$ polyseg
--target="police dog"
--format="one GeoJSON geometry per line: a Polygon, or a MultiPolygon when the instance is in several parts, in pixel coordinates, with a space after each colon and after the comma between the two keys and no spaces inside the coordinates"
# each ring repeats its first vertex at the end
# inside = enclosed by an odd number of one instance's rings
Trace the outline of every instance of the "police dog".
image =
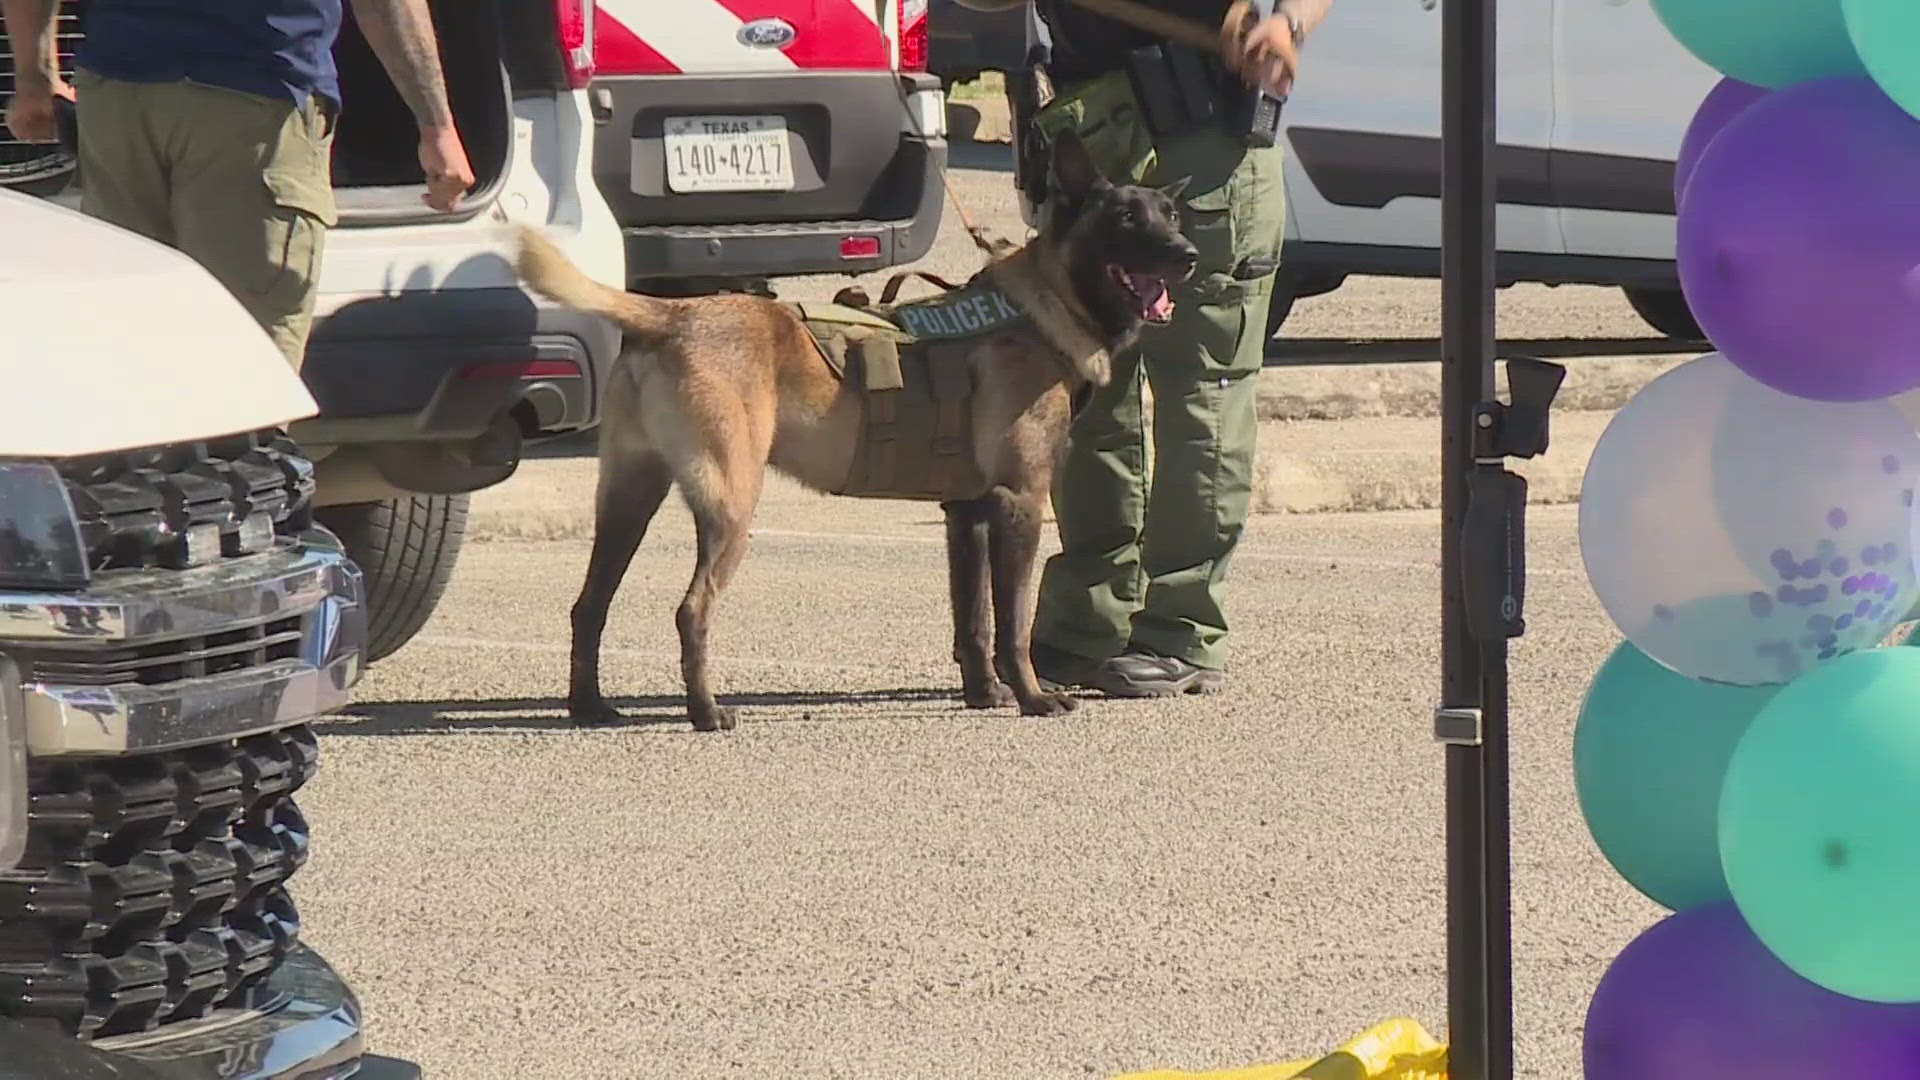
{"type": "MultiPolygon", "coordinates": [[[[595,535],[586,577],[573,607],[569,711],[577,725],[618,722],[620,716],[602,697],[599,673],[600,642],[609,605],[659,506],[676,483],[697,525],[697,562],[677,618],[687,710],[695,730],[731,729],[736,713],[717,702],[707,671],[708,627],[715,603],[742,562],[766,467],[829,494],[848,476],[861,426],[863,389],[835,374],[792,308],[750,294],[667,299],[631,294],[589,279],[537,232],[523,229],[519,272],[535,290],[566,306],[608,317],[621,327],[625,343],[607,384],[601,425],[595,535]]],[[[970,400],[974,455],[989,486],[973,498],[945,503],[954,643],[967,707],[988,708],[1017,703],[1023,715],[1058,715],[1076,706],[1069,694],[1043,690],[1029,661],[1031,587],[1052,476],[1078,400],[1110,378],[1110,355],[1131,345],[1145,325],[1172,317],[1168,287],[1193,275],[1198,251],[1179,231],[1175,200],[1185,181],[1168,188],[1112,185],[1100,175],[1084,146],[1070,134],[1057,139],[1051,164],[1066,207],[1033,242],[996,259],[987,271],[1030,318],[980,337],[966,355],[975,389],[970,400]]]]}

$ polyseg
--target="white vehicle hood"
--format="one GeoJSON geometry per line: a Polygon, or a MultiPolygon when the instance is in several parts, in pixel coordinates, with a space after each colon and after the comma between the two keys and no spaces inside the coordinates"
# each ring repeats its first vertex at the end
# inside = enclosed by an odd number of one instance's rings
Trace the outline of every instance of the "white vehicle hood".
{"type": "Polygon", "coordinates": [[[34,197],[0,191],[0,455],[61,457],[212,437],[288,423],[317,413],[315,401],[269,337],[230,294],[192,259],[164,245],[34,197]]]}

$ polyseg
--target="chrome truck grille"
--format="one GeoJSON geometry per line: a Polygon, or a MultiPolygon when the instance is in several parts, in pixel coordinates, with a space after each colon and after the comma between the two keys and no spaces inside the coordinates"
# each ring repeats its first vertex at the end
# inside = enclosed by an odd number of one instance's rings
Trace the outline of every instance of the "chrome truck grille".
{"type": "Polygon", "coordinates": [[[16,659],[25,663],[27,676],[31,681],[77,687],[99,687],[126,684],[150,686],[267,666],[276,662],[299,659],[305,628],[304,617],[298,615],[266,621],[260,621],[211,634],[183,637],[120,648],[38,648],[17,650],[16,659]]]}
{"type": "Polygon", "coordinates": [[[50,1025],[77,1037],[122,1041],[181,1022],[268,1006],[282,966],[296,951],[298,916],[285,882],[306,857],[309,831],[292,796],[316,770],[316,740],[307,723],[344,704],[360,673],[365,637],[361,575],[331,534],[311,523],[312,468],[282,436],[261,432],[187,444],[136,449],[56,462],[88,569],[84,586],[0,589],[0,714],[28,755],[16,779],[27,791],[25,856],[0,876],[0,1015],[50,1025]]]}
{"type": "Polygon", "coordinates": [[[267,1005],[253,994],[294,946],[300,924],[285,881],[306,859],[309,831],[292,797],[318,767],[314,734],[303,726],[227,742],[138,757],[37,761],[30,769],[29,849],[21,866],[0,876],[0,1013],[53,1024],[78,1037],[103,1037],[146,1031],[170,1022],[203,1017],[217,1008],[267,1005]]]}
{"type": "Polygon", "coordinates": [[[293,536],[311,525],[312,468],[286,437],[272,432],[252,432],[214,440],[75,458],[58,463],[80,524],[81,535],[94,571],[150,567],[182,568],[192,563],[246,554],[275,536],[293,536]]]}
{"type": "MultiPolygon", "coordinates": [[[[70,170],[75,162],[72,156],[53,144],[29,144],[16,139],[4,123],[0,123],[0,186],[23,183],[57,176],[70,170]]],[[[80,9],[84,0],[64,0],[59,4],[56,29],[59,66],[62,76],[70,80],[73,74],[75,52],[81,38],[80,9]]],[[[0,34],[0,102],[11,98],[16,79],[11,38],[0,34]]]]}

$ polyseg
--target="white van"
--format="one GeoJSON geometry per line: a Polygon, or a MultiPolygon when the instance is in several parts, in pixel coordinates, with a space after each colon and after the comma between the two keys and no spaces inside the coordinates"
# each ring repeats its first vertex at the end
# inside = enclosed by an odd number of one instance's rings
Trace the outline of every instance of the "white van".
{"type": "MultiPolygon", "coordinates": [[[[1509,0],[1498,5],[1497,266],[1500,281],[1619,285],[1642,317],[1664,334],[1691,340],[1700,335],[1680,293],[1675,266],[1674,159],[1694,111],[1721,76],[1680,47],[1646,0],[1509,0]]],[[[1305,47],[1301,83],[1286,105],[1288,215],[1282,287],[1276,292],[1271,324],[1277,330],[1295,299],[1333,291],[1350,273],[1437,277],[1441,265],[1441,0],[1349,0],[1338,6],[1305,47]]]]}
{"type": "Polygon", "coordinates": [[[595,26],[593,95],[599,123],[592,164],[599,188],[624,232],[628,284],[656,295],[768,290],[768,281],[798,275],[868,273],[917,261],[931,248],[940,225],[947,153],[944,94],[939,78],[928,73],[928,2],[912,0],[600,0],[595,26]]]}

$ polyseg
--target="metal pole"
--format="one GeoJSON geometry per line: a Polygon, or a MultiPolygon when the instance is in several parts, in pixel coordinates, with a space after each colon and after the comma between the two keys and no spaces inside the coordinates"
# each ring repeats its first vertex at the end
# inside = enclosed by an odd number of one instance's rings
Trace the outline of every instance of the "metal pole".
{"type": "Polygon", "coordinates": [[[1455,1080],[1508,1080],[1512,1074],[1506,700],[1506,642],[1477,637],[1469,622],[1468,513],[1480,460],[1476,450],[1484,404],[1493,400],[1495,351],[1494,276],[1496,0],[1447,0],[1443,5],[1443,540],[1443,696],[1436,729],[1446,745],[1449,1073],[1455,1080]]]}

